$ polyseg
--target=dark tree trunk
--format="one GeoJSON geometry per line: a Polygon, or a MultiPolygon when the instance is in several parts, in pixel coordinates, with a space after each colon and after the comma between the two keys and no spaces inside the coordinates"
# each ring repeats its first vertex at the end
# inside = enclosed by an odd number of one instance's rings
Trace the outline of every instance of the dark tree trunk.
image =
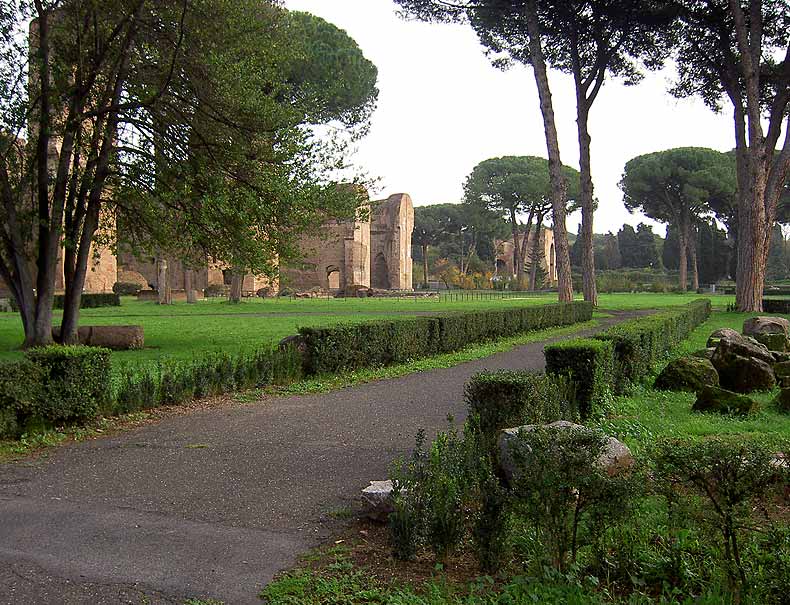
{"type": "Polygon", "coordinates": [[[679,288],[681,292],[686,292],[688,288],[688,262],[689,240],[689,222],[688,209],[684,207],[680,209],[678,231],[679,253],[679,288]]]}
{"type": "Polygon", "coordinates": [[[540,249],[542,236],[544,215],[538,215],[536,223],[536,230],[531,251],[531,265],[529,285],[529,289],[533,291],[537,289],[537,273],[540,256],[540,249]]]}
{"type": "Polygon", "coordinates": [[[428,273],[429,269],[428,254],[429,247],[427,243],[422,245],[423,265],[424,276],[423,283],[424,289],[427,290],[429,289],[429,277],[428,273]]]}
{"type": "Polygon", "coordinates": [[[540,40],[540,25],[538,19],[536,0],[528,0],[525,7],[529,36],[529,52],[539,94],[549,161],[549,171],[551,184],[553,217],[558,278],[558,299],[562,302],[569,302],[573,300],[573,289],[570,257],[566,225],[567,184],[564,178],[552,100],[545,59],[540,40]]]}
{"type": "Polygon", "coordinates": [[[591,139],[588,128],[589,111],[583,106],[586,102],[580,90],[577,102],[577,117],[580,156],[580,182],[582,217],[581,231],[582,247],[582,271],[584,300],[598,307],[598,296],[596,283],[593,238],[594,204],[594,192],[591,174],[591,139]]]}
{"type": "Polygon", "coordinates": [[[193,304],[197,303],[197,294],[194,287],[194,271],[191,269],[186,269],[184,279],[185,283],[185,287],[187,302],[189,304],[193,304]]]}
{"type": "Polygon", "coordinates": [[[692,226],[687,240],[687,244],[689,252],[689,261],[692,274],[692,291],[697,292],[700,286],[699,277],[698,257],[697,238],[697,231],[696,227],[692,226]]]}
{"type": "Polygon", "coordinates": [[[230,290],[229,295],[229,302],[236,304],[241,302],[243,285],[243,276],[239,271],[234,271],[232,275],[230,290]]]}

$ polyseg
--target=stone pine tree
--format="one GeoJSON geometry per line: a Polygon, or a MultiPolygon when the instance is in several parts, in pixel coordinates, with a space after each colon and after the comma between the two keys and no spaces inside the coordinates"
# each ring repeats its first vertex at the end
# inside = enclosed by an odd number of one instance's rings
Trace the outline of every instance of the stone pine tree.
{"type": "Polygon", "coordinates": [[[731,163],[727,155],[710,149],[689,147],[675,149],[638,156],[626,164],[620,187],[624,194],[624,203],[630,211],[638,210],[654,220],[676,226],[679,242],[679,287],[684,292],[688,287],[689,253],[695,254],[690,245],[696,240],[694,228],[701,216],[712,213],[712,200],[731,197],[736,189],[735,176],[731,169],[731,163]]]}
{"type": "Polygon", "coordinates": [[[558,297],[560,301],[568,302],[573,300],[573,289],[569,248],[566,226],[566,201],[568,184],[563,173],[554,109],[549,86],[547,65],[541,42],[541,33],[536,0],[506,3],[499,0],[460,0],[456,3],[443,0],[396,0],[405,15],[427,21],[454,22],[474,22],[484,11],[488,16],[508,15],[516,11],[523,11],[526,17],[523,23],[528,30],[518,32],[528,52],[540,98],[540,107],[543,118],[548,153],[552,210],[557,260],[558,286],[558,297]]]}
{"type": "Polygon", "coordinates": [[[680,96],[698,95],[712,110],[719,112],[726,102],[733,113],[738,192],[737,280],[736,299],[739,311],[760,311],[772,230],[777,214],[780,196],[790,171],[790,39],[790,11],[786,0],[673,0],[668,2],[679,14],[677,57],[679,78],[672,92],[680,96]]]}
{"type": "MultiPolygon", "coordinates": [[[[361,199],[329,183],[328,173],[338,162],[330,147],[311,140],[308,125],[326,119],[348,93],[338,84],[337,95],[321,100],[304,69],[312,53],[301,29],[276,2],[248,0],[221,3],[208,0],[145,2],[137,0],[54,3],[39,1],[0,4],[0,179],[0,275],[19,305],[27,347],[52,343],[52,311],[59,257],[64,260],[65,304],[61,333],[64,343],[76,342],[80,300],[94,243],[122,239],[160,251],[174,245],[202,258],[219,258],[231,265],[274,274],[276,259],[294,255],[298,233],[332,215],[353,215],[361,199]],[[110,216],[123,220],[123,228],[114,230],[110,216]]],[[[349,121],[366,121],[375,98],[375,67],[356,58],[366,84],[349,89],[369,93],[342,116],[349,121]]]]}
{"type": "MultiPolygon", "coordinates": [[[[528,245],[534,222],[538,230],[546,215],[552,210],[550,172],[549,162],[545,159],[533,156],[507,156],[485,160],[475,167],[464,185],[466,203],[489,210],[504,218],[509,223],[514,246],[514,262],[520,287],[528,287],[527,260],[529,252],[528,245]],[[522,223],[524,215],[527,220],[522,223]]],[[[578,171],[563,165],[563,176],[571,186],[566,190],[565,209],[578,198],[578,171]]]]}
{"type": "MultiPolygon", "coordinates": [[[[607,78],[620,78],[627,86],[641,81],[643,69],[659,69],[670,50],[669,36],[670,14],[657,2],[635,2],[631,0],[590,0],[560,1],[542,0],[532,3],[487,2],[473,12],[472,23],[483,43],[495,55],[495,62],[506,65],[510,60],[533,65],[537,71],[543,69],[532,62],[541,59],[530,45],[534,31],[538,31],[543,57],[550,68],[572,75],[575,87],[580,168],[580,203],[582,214],[580,238],[584,299],[597,304],[593,239],[593,220],[595,204],[592,176],[592,158],[589,122],[593,106],[607,78]]],[[[539,87],[546,87],[541,95],[550,98],[548,83],[538,80],[539,87]]]]}

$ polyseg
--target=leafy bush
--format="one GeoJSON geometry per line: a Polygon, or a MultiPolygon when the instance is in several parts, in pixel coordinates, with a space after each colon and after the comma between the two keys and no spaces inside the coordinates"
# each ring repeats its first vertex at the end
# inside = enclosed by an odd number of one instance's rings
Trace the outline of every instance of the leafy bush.
{"type": "MultiPolygon", "coordinates": [[[[709,439],[702,442],[675,440],[663,440],[656,446],[654,457],[657,478],[668,503],[672,525],[676,528],[688,527],[688,518],[678,519],[675,510],[695,511],[691,516],[703,529],[714,528],[719,540],[718,554],[731,591],[738,596],[747,593],[752,586],[747,575],[748,565],[743,556],[744,535],[754,528],[753,512],[765,510],[768,502],[779,495],[779,491],[787,486],[790,478],[787,467],[776,462],[774,452],[766,446],[754,442],[717,439],[709,439]]],[[[786,549],[783,556],[787,557],[789,553],[786,549]]]]}
{"type": "Polygon", "coordinates": [[[533,532],[531,543],[532,554],[545,557],[548,563],[561,572],[567,571],[570,564],[575,563],[580,547],[584,544],[592,544],[608,527],[616,524],[631,511],[630,505],[635,494],[636,481],[633,476],[622,474],[612,477],[597,463],[603,452],[607,441],[606,436],[597,432],[544,427],[528,432],[520,432],[511,450],[517,471],[513,483],[513,498],[516,514],[524,517],[533,532]]]}
{"type": "Polygon", "coordinates": [[[461,349],[472,344],[540,329],[567,325],[590,320],[592,316],[592,307],[588,302],[569,303],[477,312],[455,313],[439,316],[335,326],[324,328],[301,328],[300,332],[304,338],[306,346],[306,370],[311,374],[334,373],[366,367],[385,365],[461,349]]]}
{"type": "Polygon", "coordinates": [[[590,339],[576,339],[545,346],[546,370],[549,375],[565,376],[575,384],[576,407],[581,418],[588,418],[601,415],[605,410],[607,402],[610,398],[613,375],[613,345],[608,342],[590,339]]]}
{"type": "Polygon", "coordinates": [[[790,299],[769,299],[763,299],[763,310],[767,313],[790,314],[790,299]]]}
{"type": "Polygon", "coordinates": [[[390,475],[393,482],[393,510],[388,519],[390,539],[394,557],[399,560],[408,561],[415,559],[424,534],[425,516],[425,499],[423,487],[427,473],[428,456],[425,450],[425,433],[421,430],[417,435],[415,448],[407,461],[400,459],[395,461],[390,475]]]}
{"type": "Polygon", "coordinates": [[[528,424],[546,423],[558,420],[576,420],[578,415],[573,384],[562,376],[549,376],[537,372],[500,370],[495,372],[485,371],[474,375],[465,387],[465,397],[469,412],[470,422],[476,425],[488,445],[492,445],[499,430],[528,424]]]}
{"type": "Polygon", "coordinates": [[[111,352],[107,349],[79,346],[66,346],[55,345],[31,349],[26,353],[27,358],[43,370],[43,391],[41,399],[36,407],[35,415],[46,423],[74,422],[90,420],[95,417],[107,402],[110,395],[111,352]]]}
{"type": "Polygon", "coordinates": [[[141,289],[140,285],[136,283],[126,282],[116,282],[113,286],[112,291],[116,294],[120,296],[136,296],[141,289]]]}
{"type": "Polygon", "coordinates": [[[14,438],[19,436],[27,421],[37,414],[39,405],[43,398],[42,386],[43,382],[43,373],[40,367],[27,360],[19,362],[0,364],[0,438],[14,438]]]}

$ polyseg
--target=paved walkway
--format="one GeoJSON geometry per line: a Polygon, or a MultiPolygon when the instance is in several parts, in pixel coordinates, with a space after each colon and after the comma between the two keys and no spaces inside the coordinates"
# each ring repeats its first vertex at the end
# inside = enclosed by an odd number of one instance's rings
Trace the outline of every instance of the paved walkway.
{"type": "MultiPolygon", "coordinates": [[[[256,603],[260,587],[326,536],[334,512],[348,506],[368,480],[386,478],[389,461],[412,448],[416,431],[421,427],[431,432],[445,428],[448,413],[460,420],[464,417],[463,386],[471,375],[483,369],[542,369],[544,341],[459,366],[362,385],[325,394],[275,398],[247,407],[224,407],[166,419],[157,424],[115,436],[56,449],[51,456],[31,462],[0,465],[0,604],[139,603],[182,603],[188,597],[212,597],[230,604],[256,603]]],[[[634,314],[619,314],[600,323],[604,327],[634,314]]]]}

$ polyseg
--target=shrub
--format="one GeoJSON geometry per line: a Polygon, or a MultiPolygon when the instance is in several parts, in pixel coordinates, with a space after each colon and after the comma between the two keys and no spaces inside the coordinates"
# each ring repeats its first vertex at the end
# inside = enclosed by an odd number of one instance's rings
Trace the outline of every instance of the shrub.
{"type": "Polygon", "coordinates": [[[219,297],[224,295],[226,288],[226,286],[218,284],[209,284],[204,290],[204,296],[207,298],[214,298],[219,297]]]}
{"type": "MultiPolygon", "coordinates": [[[[773,451],[763,444],[739,440],[709,439],[700,443],[680,440],[663,440],[655,447],[654,458],[657,479],[668,502],[671,515],[679,503],[694,511],[704,536],[710,526],[718,533],[721,547],[717,550],[731,590],[737,595],[743,594],[751,586],[747,577],[747,565],[742,556],[744,535],[753,527],[752,518],[753,511],[765,510],[768,501],[777,496],[778,491],[788,484],[788,469],[784,465],[776,464],[773,451]]],[[[676,527],[687,527],[687,519],[670,524],[676,527]]]]}
{"type": "Polygon", "coordinates": [[[116,282],[113,286],[112,291],[116,294],[120,296],[136,296],[141,289],[140,285],[135,283],[127,282],[116,282]]]}
{"type": "Polygon", "coordinates": [[[569,380],[559,376],[549,376],[537,372],[500,370],[495,372],[485,371],[474,375],[465,387],[465,398],[468,406],[470,419],[476,426],[489,446],[495,441],[498,431],[527,424],[547,423],[557,420],[576,420],[578,415],[575,404],[574,389],[569,380]]]}
{"type": "Polygon", "coordinates": [[[588,418],[602,414],[610,397],[613,374],[613,345],[608,342],[590,339],[577,339],[549,345],[545,348],[546,370],[548,374],[568,377],[575,385],[576,405],[580,418],[588,418]]]}
{"type": "Polygon", "coordinates": [[[389,534],[394,557],[399,560],[408,561],[415,559],[424,534],[425,516],[425,502],[423,488],[426,474],[428,456],[425,450],[425,433],[421,430],[417,435],[415,448],[408,460],[398,459],[394,462],[390,475],[393,482],[393,511],[388,517],[389,534]]]}
{"type": "Polygon", "coordinates": [[[482,570],[488,573],[497,570],[505,559],[508,549],[508,534],[510,530],[510,511],[511,505],[508,491],[504,488],[499,479],[490,471],[479,483],[479,505],[474,521],[472,532],[472,540],[476,556],[482,570]]]}
{"type": "Polygon", "coordinates": [[[36,410],[36,416],[47,423],[86,421],[94,418],[106,404],[110,395],[111,353],[108,349],[90,347],[54,345],[32,349],[26,352],[27,358],[43,370],[43,396],[36,410]]]}
{"type": "Polygon", "coordinates": [[[37,414],[40,403],[43,398],[42,388],[43,380],[43,373],[40,367],[27,360],[19,362],[0,364],[0,438],[14,438],[19,436],[28,420],[32,418],[37,414]]]}
{"type": "Polygon", "coordinates": [[[607,528],[615,525],[630,512],[630,504],[635,493],[635,478],[623,474],[612,477],[597,464],[606,444],[606,436],[592,431],[568,430],[544,427],[532,431],[519,433],[512,452],[518,471],[512,488],[516,514],[525,517],[533,533],[531,549],[544,556],[555,569],[565,573],[574,562],[582,544],[592,544],[607,528]]]}
{"type": "Polygon", "coordinates": [[[306,348],[305,365],[307,371],[313,374],[334,373],[366,367],[385,365],[461,349],[472,344],[540,329],[568,325],[592,319],[592,307],[588,302],[570,303],[464,313],[455,313],[434,317],[372,322],[353,325],[344,325],[321,328],[301,328],[300,332],[304,338],[306,348]]]}

